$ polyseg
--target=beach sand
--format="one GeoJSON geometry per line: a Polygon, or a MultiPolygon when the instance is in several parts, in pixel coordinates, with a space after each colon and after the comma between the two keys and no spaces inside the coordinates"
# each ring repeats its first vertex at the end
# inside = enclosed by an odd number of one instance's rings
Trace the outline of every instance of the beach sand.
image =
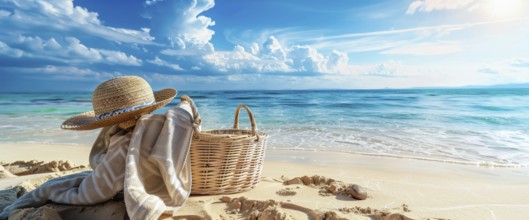
{"type": "MultiPolygon", "coordinates": [[[[193,215],[213,219],[245,219],[257,214],[270,217],[283,217],[287,219],[308,219],[312,215],[352,219],[529,219],[529,168],[505,168],[483,167],[410,159],[368,156],[345,153],[313,151],[268,150],[263,171],[263,179],[255,188],[247,192],[229,195],[207,196],[192,196],[175,215],[186,217],[181,219],[193,219],[193,215]],[[368,197],[364,200],[357,200],[347,195],[328,191],[329,184],[313,185],[297,184],[285,185],[284,181],[305,176],[311,177],[316,175],[334,179],[338,187],[359,184],[367,193],[368,197]],[[259,209],[260,206],[271,206],[267,209],[259,209]],[[252,209],[251,204],[258,204],[252,209]]],[[[88,169],[78,165],[88,165],[89,146],[83,146],[48,144],[22,144],[0,143],[0,162],[5,165],[17,161],[24,161],[35,164],[35,160],[42,161],[46,164],[61,166],[60,160],[69,161],[69,165],[50,173],[44,169],[33,174],[16,177],[9,172],[14,167],[0,168],[0,190],[4,190],[0,196],[0,206],[16,196],[16,190],[9,191],[4,189],[19,186],[17,190],[30,190],[50,178],[88,169]]],[[[56,216],[48,207],[39,212],[50,216],[56,216]]],[[[20,165],[17,169],[29,169],[20,165]]]]}

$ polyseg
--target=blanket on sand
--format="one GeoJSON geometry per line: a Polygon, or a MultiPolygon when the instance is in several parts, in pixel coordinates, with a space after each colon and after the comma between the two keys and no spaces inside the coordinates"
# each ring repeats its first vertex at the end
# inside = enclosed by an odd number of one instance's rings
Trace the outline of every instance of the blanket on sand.
{"type": "Polygon", "coordinates": [[[189,196],[191,189],[191,170],[189,158],[189,149],[194,129],[191,106],[186,102],[181,102],[179,105],[168,110],[165,115],[148,114],[141,117],[132,132],[119,129],[115,126],[104,128],[98,138],[90,154],[90,162],[94,170],[73,174],[50,180],[29,193],[22,196],[0,213],[0,218],[7,218],[10,212],[16,209],[41,206],[50,201],[63,204],[82,205],[88,205],[97,204],[108,200],[115,196],[117,192],[123,190],[127,212],[131,219],[156,219],[165,212],[172,212],[182,206],[189,196]]]}

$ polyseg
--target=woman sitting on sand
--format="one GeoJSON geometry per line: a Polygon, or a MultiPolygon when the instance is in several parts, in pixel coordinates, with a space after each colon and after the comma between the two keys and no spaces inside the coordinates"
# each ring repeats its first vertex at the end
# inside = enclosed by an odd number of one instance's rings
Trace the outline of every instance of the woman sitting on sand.
{"type": "Polygon", "coordinates": [[[90,205],[97,204],[110,200],[123,190],[128,215],[133,219],[155,219],[171,208],[165,206],[180,207],[190,194],[190,168],[187,156],[194,127],[191,107],[186,101],[167,111],[166,115],[154,115],[148,114],[171,102],[178,92],[173,89],[164,89],[154,93],[148,83],[142,78],[135,76],[126,76],[112,79],[102,83],[94,90],[92,98],[93,110],[70,118],[62,124],[62,129],[79,130],[102,129],[91,150],[89,161],[93,170],[74,174],[50,180],[33,191],[22,196],[0,213],[0,218],[6,218],[14,209],[43,206],[49,201],[60,204],[81,205],[90,205]]]}

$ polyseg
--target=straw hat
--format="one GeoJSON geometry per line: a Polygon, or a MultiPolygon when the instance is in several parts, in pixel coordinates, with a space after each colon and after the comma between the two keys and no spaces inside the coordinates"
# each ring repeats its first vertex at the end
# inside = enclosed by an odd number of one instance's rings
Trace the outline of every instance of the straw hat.
{"type": "Polygon", "coordinates": [[[93,111],[86,112],[72,117],[62,123],[61,128],[71,130],[89,130],[117,124],[139,118],[143,114],[147,114],[170,103],[177,93],[176,90],[169,88],[153,93],[152,89],[148,83],[140,77],[134,76],[126,76],[116,78],[103,82],[93,91],[92,99],[93,111]]]}

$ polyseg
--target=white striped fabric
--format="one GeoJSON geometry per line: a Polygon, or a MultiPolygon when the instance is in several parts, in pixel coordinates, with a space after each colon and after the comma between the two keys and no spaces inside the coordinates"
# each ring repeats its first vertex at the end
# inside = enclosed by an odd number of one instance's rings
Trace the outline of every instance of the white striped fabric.
{"type": "MultiPolygon", "coordinates": [[[[4,209],[0,214],[0,218],[6,218],[12,210],[21,208],[42,206],[49,200],[56,203],[80,205],[90,205],[100,203],[111,199],[115,194],[123,189],[124,181],[124,175],[115,176],[114,173],[123,174],[125,171],[125,161],[130,139],[132,132],[121,130],[113,134],[105,154],[93,171],[87,171],[52,179],[28,193],[19,198],[12,204],[4,209]]],[[[115,128],[110,130],[116,131],[115,128]]]]}
{"type": "Polygon", "coordinates": [[[163,212],[174,211],[181,207],[188,197],[191,191],[191,167],[188,159],[193,130],[193,120],[190,105],[184,101],[175,108],[168,110],[165,115],[149,115],[141,118],[137,124],[130,145],[125,176],[125,186],[124,195],[128,213],[131,219],[157,219],[163,212]],[[137,204],[132,207],[128,204],[137,204]]]}
{"type": "Polygon", "coordinates": [[[164,211],[175,210],[183,204],[189,196],[191,189],[191,175],[188,157],[193,129],[191,108],[187,102],[182,102],[176,107],[169,109],[165,115],[145,115],[140,118],[133,132],[121,130],[115,126],[103,128],[90,153],[90,163],[94,170],[74,174],[52,179],[18,199],[0,213],[0,218],[7,218],[11,211],[21,208],[42,206],[49,201],[57,203],[79,205],[86,205],[97,204],[109,200],[118,192],[124,189],[125,201],[128,214],[131,219],[157,219],[164,211]]]}

